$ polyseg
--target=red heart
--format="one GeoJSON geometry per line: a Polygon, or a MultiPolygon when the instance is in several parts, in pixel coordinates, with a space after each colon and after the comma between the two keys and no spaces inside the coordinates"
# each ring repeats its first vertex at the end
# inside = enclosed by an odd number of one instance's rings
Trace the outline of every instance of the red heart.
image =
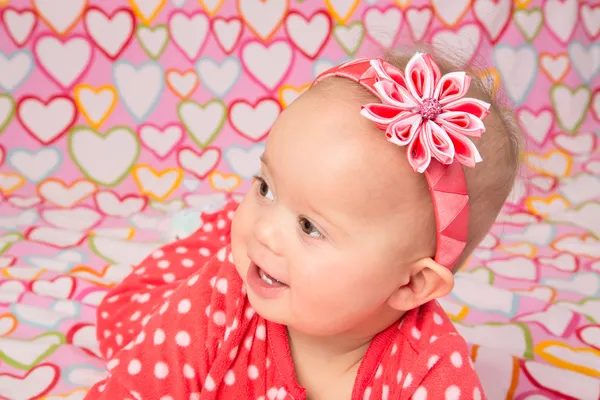
{"type": "Polygon", "coordinates": [[[6,29],[8,36],[13,42],[17,47],[21,47],[30,39],[31,35],[35,30],[38,23],[38,18],[36,12],[31,8],[26,8],[18,10],[10,6],[6,6],[1,12],[0,19],[3,23],[6,29]],[[34,21],[30,29],[23,38],[19,40],[14,36],[14,32],[12,31],[8,22],[7,21],[7,14],[14,13],[21,15],[26,14],[32,14],[34,21]]]}
{"type": "Polygon", "coordinates": [[[115,9],[111,14],[96,6],[90,6],[87,10],[84,17],[84,27],[86,32],[96,46],[111,60],[116,60],[127,47],[130,43],[133,37],[134,31],[135,33],[136,21],[135,16],[131,9],[123,7],[115,9]],[[121,41],[119,49],[115,53],[111,54],[108,49],[106,49],[90,29],[88,20],[90,15],[95,12],[100,12],[106,19],[111,21],[120,14],[125,14],[127,18],[131,20],[131,29],[125,38],[121,41]]]}
{"type": "Polygon", "coordinates": [[[44,102],[40,97],[28,95],[21,98],[18,102],[16,115],[18,120],[26,131],[35,139],[43,145],[49,145],[55,142],[71,128],[76,122],[78,115],[77,109],[74,101],[70,97],[63,95],[54,95],[44,102]],[[41,118],[38,111],[44,111],[49,113],[48,117],[55,121],[59,117],[53,112],[48,111],[48,107],[60,107],[64,108],[67,114],[63,116],[62,126],[54,127],[39,123],[41,118]],[[43,127],[48,127],[49,132],[42,132],[43,127]],[[31,111],[34,114],[26,114],[31,111]],[[62,101],[62,105],[57,103],[62,101]],[[36,107],[32,110],[30,107],[36,107]]]}

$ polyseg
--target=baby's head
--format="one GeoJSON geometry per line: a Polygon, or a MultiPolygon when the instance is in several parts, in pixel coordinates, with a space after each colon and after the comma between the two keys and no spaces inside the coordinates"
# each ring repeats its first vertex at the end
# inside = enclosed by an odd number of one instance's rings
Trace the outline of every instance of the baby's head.
{"type": "MultiPolygon", "coordinates": [[[[517,171],[519,148],[517,129],[510,115],[494,104],[490,88],[470,73],[472,80],[467,96],[492,104],[485,120],[486,131],[473,141],[484,161],[472,168],[463,167],[468,189],[470,214],[465,248],[451,265],[441,265],[436,254],[436,220],[429,185],[422,171],[426,166],[418,148],[410,148],[413,162],[407,162],[407,146],[397,146],[389,141],[383,128],[361,114],[361,105],[382,102],[364,86],[344,77],[326,77],[298,98],[276,121],[268,138],[260,175],[237,211],[232,230],[232,247],[235,266],[247,285],[250,302],[263,317],[307,334],[325,336],[345,333],[359,338],[375,334],[395,321],[405,312],[450,292],[453,286],[453,274],[488,232],[510,191],[517,171]]],[[[387,55],[386,62],[403,72],[410,57],[387,55]]],[[[442,74],[460,70],[449,63],[436,59],[442,74]]],[[[444,152],[443,143],[434,138],[435,145],[444,152]]],[[[466,149],[457,149],[457,153],[466,154],[466,149]]]]}

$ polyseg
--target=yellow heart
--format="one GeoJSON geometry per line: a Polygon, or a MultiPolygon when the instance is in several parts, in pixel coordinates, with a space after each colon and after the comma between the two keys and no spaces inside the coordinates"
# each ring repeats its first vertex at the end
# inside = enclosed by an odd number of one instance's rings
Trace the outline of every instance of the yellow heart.
{"type": "Polygon", "coordinates": [[[331,16],[341,24],[345,24],[352,14],[353,14],[360,2],[360,0],[349,0],[344,3],[353,2],[348,8],[342,16],[340,13],[331,2],[331,0],[325,0],[325,5],[331,16]]]}
{"type": "MultiPolygon", "coordinates": [[[[4,267],[6,268],[2,268],[1,272],[6,278],[11,279],[24,279],[17,277],[13,276],[10,272],[10,267],[4,267]]],[[[32,275],[30,279],[32,280],[37,279],[47,271],[45,269],[41,269],[32,275]]]]}
{"type": "Polygon", "coordinates": [[[8,195],[12,193],[25,184],[25,180],[22,176],[12,173],[4,173],[0,172],[0,190],[4,195],[8,195]]]}
{"type": "Polygon", "coordinates": [[[214,17],[224,3],[225,0],[219,0],[217,4],[216,4],[211,8],[208,6],[204,0],[197,0],[200,5],[204,10],[210,17],[214,17]]]}
{"type": "Polygon", "coordinates": [[[545,210],[557,208],[560,210],[565,210],[571,207],[571,204],[559,194],[555,194],[545,198],[533,196],[527,198],[525,202],[526,207],[532,214],[541,216],[545,217],[551,214],[551,213],[545,210]]]}
{"type": "MultiPolygon", "coordinates": [[[[124,227],[122,228],[114,228],[115,229],[120,229],[125,231],[126,233],[121,238],[120,234],[118,237],[125,240],[129,240],[132,239],[135,233],[135,228],[131,227],[124,227]]],[[[89,233],[92,236],[102,236],[101,230],[98,234],[98,232],[94,230],[90,230],[89,233]]],[[[111,228],[103,228],[109,230],[113,228],[111,228]]]]}
{"type": "Polygon", "coordinates": [[[463,320],[467,315],[469,312],[469,308],[466,306],[460,305],[460,310],[458,313],[454,314],[447,311],[446,312],[446,313],[451,320],[455,322],[459,322],[463,320]]]}
{"type": "Polygon", "coordinates": [[[79,388],[77,389],[76,389],[71,392],[63,394],[54,394],[50,396],[46,396],[41,398],[40,400],[42,400],[55,399],[56,397],[63,398],[68,398],[72,396],[75,398],[79,398],[79,396],[73,396],[80,393],[84,395],[88,392],[88,388],[79,388]]]}
{"type": "Polygon", "coordinates": [[[146,195],[155,200],[160,201],[164,200],[170,196],[180,185],[183,179],[183,171],[179,168],[170,168],[160,171],[155,170],[149,165],[145,164],[141,164],[134,167],[132,171],[132,175],[140,193],[146,195]]]}
{"type": "Polygon", "coordinates": [[[600,364],[600,351],[592,348],[572,347],[565,343],[549,340],[538,343],[533,350],[542,358],[551,364],[563,369],[573,371],[595,377],[600,377],[600,368],[595,367],[600,364]],[[573,357],[578,354],[586,355],[586,357],[589,361],[589,365],[594,365],[594,366],[582,365],[566,358],[569,351],[573,357]],[[560,348],[558,355],[554,354],[548,351],[553,348],[560,348]],[[597,359],[595,363],[591,359],[594,355],[597,359]]]}
{"type": "Polygon", "coordinates": [[[238,175],[234,174],[224,174],[217,171],[213,171],[208,177],[208,181],[211,187],[216,190],[220,191],[224,191],[231,192],[241,185],[242,179],[238,175]]]}
{"type": "Polygon", "coordinates": [[[283,108],[288,106],[305,91],[311,86],[311,83],[300,86],[301,87],[296,87],[292,85],[286,84],[282,86],[279,90],[279,101],[283,108]]]}
{"type": "Polygon", "coordinates": [[[525,9],[530,4],[532,0],[515,0],[515,5],[518,9],[519,8],[525,9]]]}
{"type": "Polygon", "coordinates": [[[510,254],[519,255],[529,257],[534,257],[537,252],[537,248],[533,245],[529,243],[518,243],[516,244],[506,244],[499,246],[499,250],[500,249],[510,254]]]}
{"type": "Polygon", "coordinates": [[[561,177],[568,176],[571,170],[573,162],[571,155],[561,150],[555,149],[543,155],[531,152],[525,153],[524,159],[526,164],[534,171],[544,175],[561,177]]]}
{"type": "Polygon", "coordinates": [[[98,129],[107,119],[115,108],[117,101],[117,91],[113,86],[105,85],[96,88],[87,84],[79,84],[74,89],[74,96],[77,107],[87,121],[94,129],[98,129]],[[95,96],[108,96],[108,101],[103,110],[99,110],[97,111],[89,109],[90,104],[86,104],[86,97],[90,95],[95,96]]]}
{"type": "Polygon", "coordinates": [[[145,25],[149,25],[158,15],[166,3],[167,0],[158,0],[154,8],[149,10],[142,10],[138,4],[136,0],[128,0],[131,6],[132,10],[137,17],[140,18],[145,25]]]}

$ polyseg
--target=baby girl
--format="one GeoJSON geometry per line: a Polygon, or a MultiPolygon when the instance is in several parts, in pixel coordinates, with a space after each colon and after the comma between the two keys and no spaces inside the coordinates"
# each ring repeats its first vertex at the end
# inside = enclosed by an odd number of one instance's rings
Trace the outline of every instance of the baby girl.
{"type": "Polygon", "coordinates": [[[509,193],[515,178],[519,155],[517,130],[501,109],[492,104],[488,89],[480,81],[421,52],[409,59],[399,56],[349,62],[322,73],[313,86],[284,111],[272,128],[254,186],[239,205],[232,202],[221,211],[202,215],[202,227],[192,235],[155,251],[107,296],[98,309],[98,339],[110,373],[87,393],[89,399],[153,399],[170,400],[215,399],[327,399],[479,399],[486,398],[469,358],[468,348],[436,300],[453,289],[453,274],[487,233],[509,193]]]}

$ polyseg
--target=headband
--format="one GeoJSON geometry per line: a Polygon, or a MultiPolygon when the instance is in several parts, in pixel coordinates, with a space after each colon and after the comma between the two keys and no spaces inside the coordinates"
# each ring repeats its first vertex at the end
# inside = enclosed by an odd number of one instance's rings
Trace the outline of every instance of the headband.
{"type": "Polygon", "coordinates": [[[436,251],[434,259],[438,263],[452,270],[466,245],[469,215],[469,199],[463,165],[473,167],[482,160],[478,150],[468,137],[480,137],[485,130],[483,121],[491,105],[478,99],[464,97],[469,89],[471,78],[464,71],[454,72],[442,76],[438,67],[430,55],[417,52],[407,64],[403,73],[390,64],[380,59],[360,59],[351,61],[329,69],[318,76],[313,85],[325,78],[334,76],[347,78],[358,83],[380,99],[381,103],[367,104],[361,107],[361,115],[375,123],[386,134],[387,140],[399,146],[407,146],[407,161],[416,172],[424,173],[431,193],[436,221],[436,251]]]}

